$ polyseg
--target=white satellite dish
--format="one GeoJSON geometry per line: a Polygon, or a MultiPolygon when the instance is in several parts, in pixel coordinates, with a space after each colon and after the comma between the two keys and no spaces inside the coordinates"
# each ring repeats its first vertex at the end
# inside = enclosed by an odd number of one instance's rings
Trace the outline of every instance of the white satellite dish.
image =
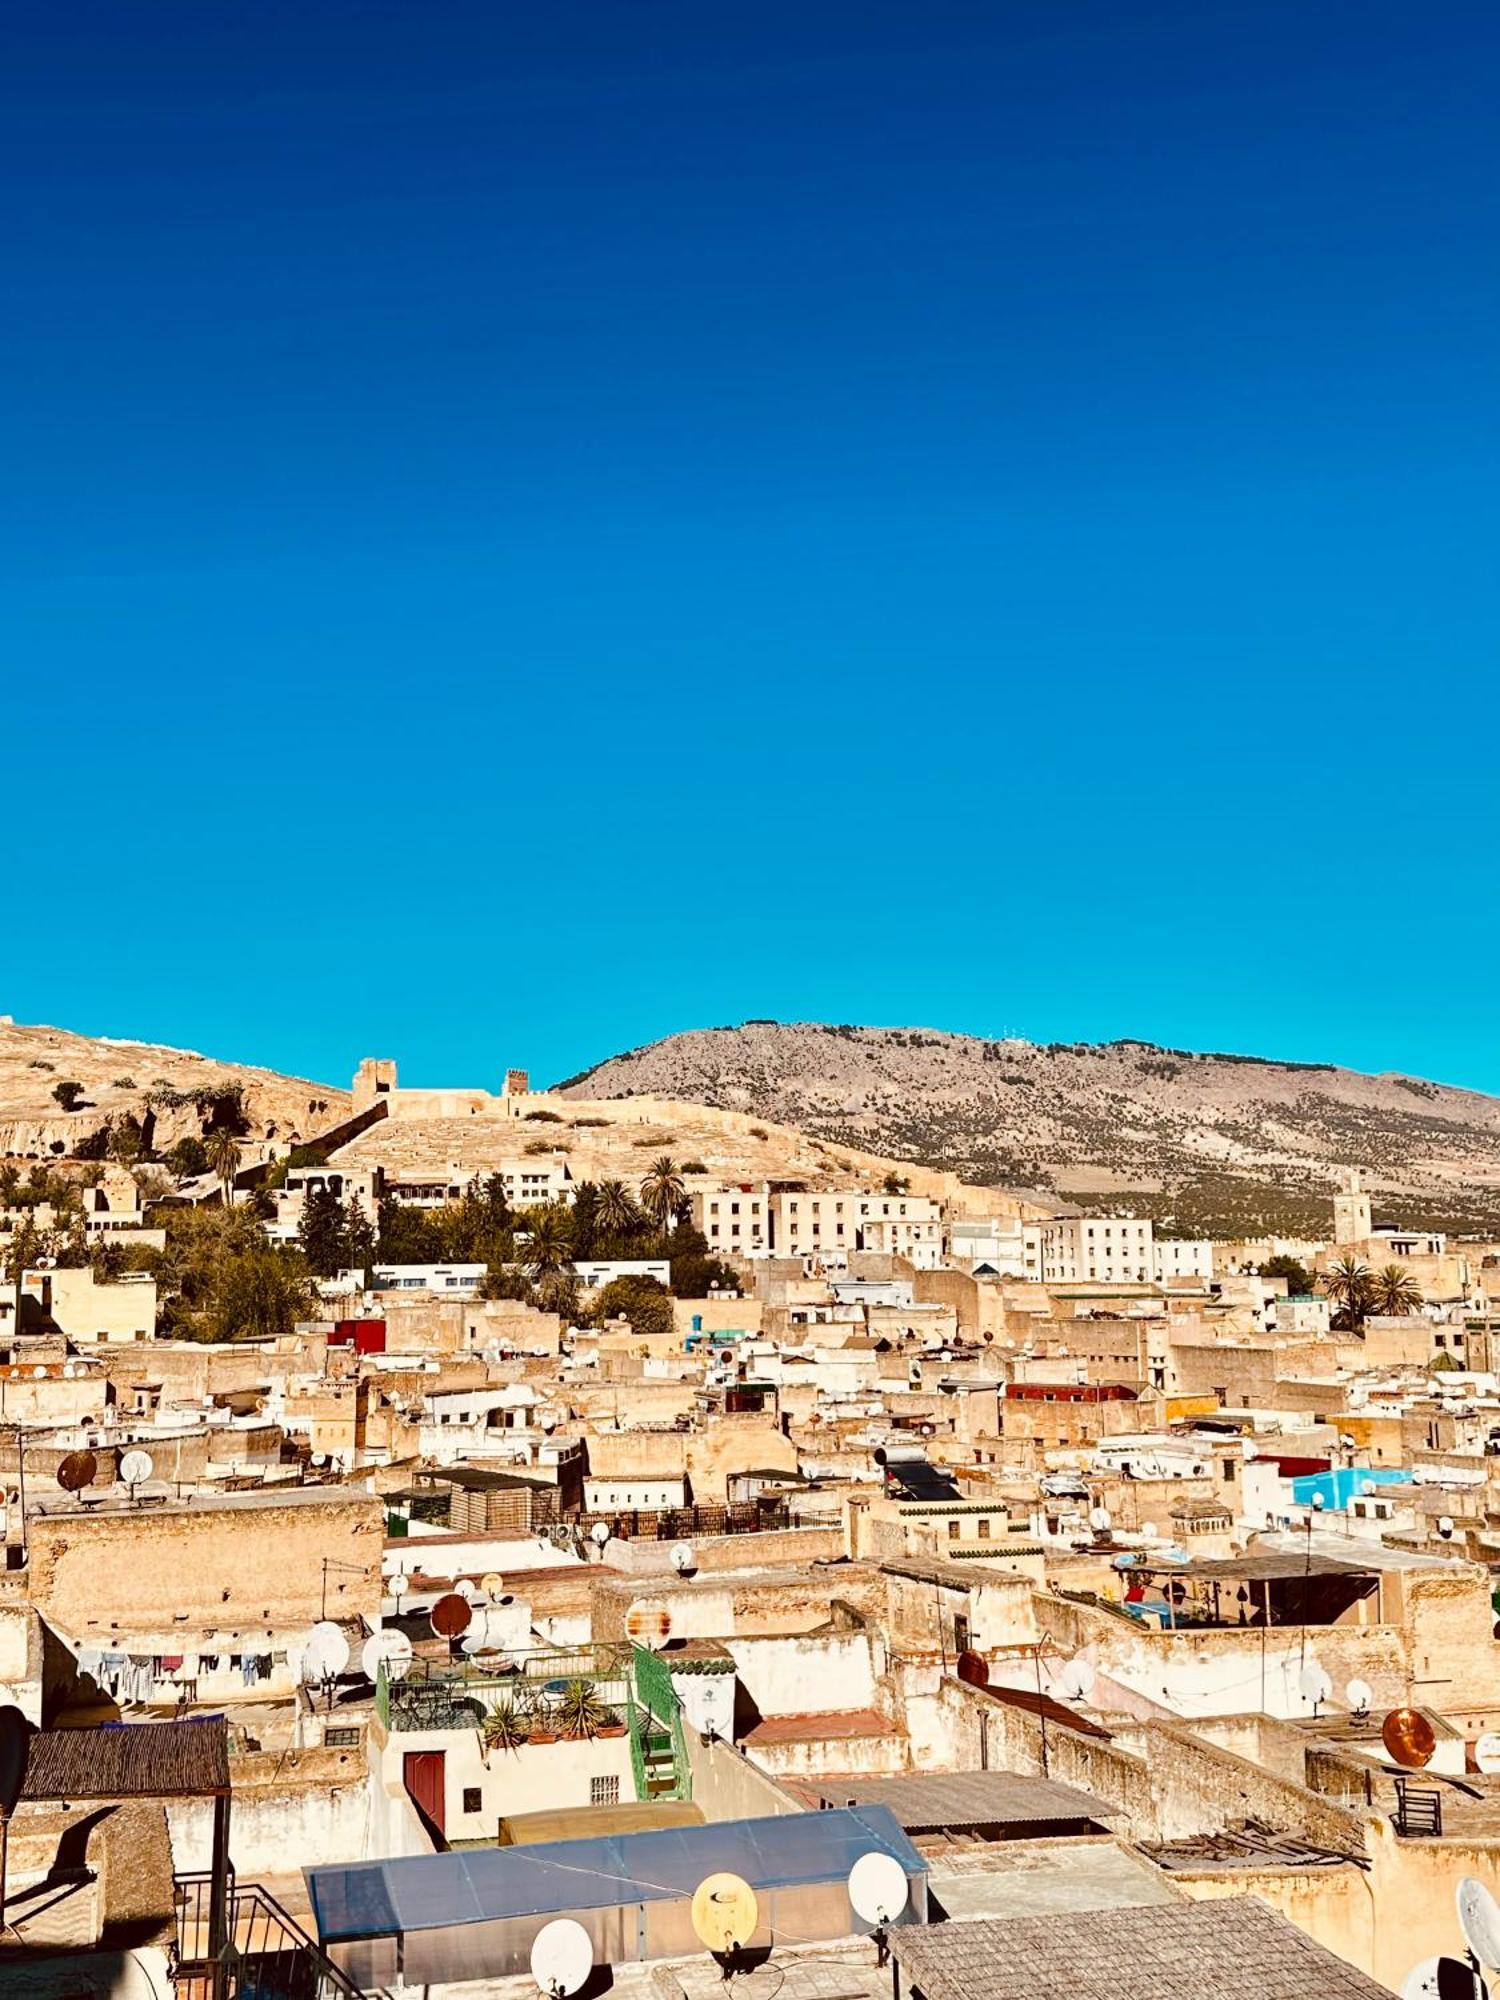
{"type": "Polygon", "coordinates": [[[697,1561],[695,1552],[691,1545],[685,1542],[679,1542],[671,1549],[670,1558],[673,1569],[680,1575],[686,1576],[697,1568],[697,1561]]]}
{"type": "Polygon", "coordinates": [[[1145,1538],[1155,1538],[1157,1534],[1157,1528],[1155,1523],[1151,1521],[1141,1523],[1140,1533],[1145,1538]]]}
{"type": "Polygon", "coordinates": [[[601,1549],[606,1545],[611,1538],[611,1530],[608,1523],[601,1520],[596,1522],[590,1532],[592,1541],[601,1549]]]}
{"type": "Polygon", "coordinates": [[[1316,1707],[1327,1701],[1332,1693],[1332,1682],[1326,1671],[1316,1661],[1308,1661],[1302,1668],[1298,1677],[1298,1687],[1302,1696],[1316,1707]]]}
{"type": "Polygon", "coordinates": [[[531,1973],[542,1993],[554,2000],[578,1992],[587,1981],[594,1965],[593,1944],[587,1932],[576,1920],[562,1918],[549,1921],[537,1934],[530,1953],[531,1973]]]}
{"type": "Polygon", "coordinates": [[[1103,1533],[1110,1528],[1112,1518],[1108,1509],[1101,1505],[1095,1505],[1090,1510],[1088,1518],[1090,1525],[1096,1532],[1103,1533]]]}
{"type": "Polygon", "coordinates": [[[491,1612],[489,1606],[479,1606],[475,1611],[470,1624],[460,1641],[460,1650],[467,1655],[473,1656],[488,1650],[493,1644],[489,1632],[491,1612]]]}
{"type": "Polygon", "coordinates": [[[348,1641],[341,1629],[331,1621],[324,1620],[314,1625],[303,1648],[301,1674],[303,1683],[328,1682],[337,1678],[347,1666],[351,1654],[348,1641]]]}
{"type": "Polygon", "coordinates": [[[1500,1772],[1500,1732],[1486,1732],[1479,1737],[1474,1748],[1475,1765],[1482,1774],[1489,1775],[1500,1772]]]}
{"type": "Polygon", "coordinates": [[[1402,2000],[1454,2000],[1457,1995],[1465,2000],[1488,2000],[1488,1989],[1482,1978],[1461,1958],[1442,1956],[1420,1960],[1408,1973],[1401,1986],[1402,2000]]]}
{"type": "Polygon", "coordinates": [[[1473,1877],[1461,1878],[1457,1887],[1456,1900],[1459,1924],[1466,1943],[1479,1965],[1500,1969],[1500,1909],[1493,1894],[1485,1884],[1473,1877]]]}
{"type": "Polygon", "coordinates": [[[1361,1679],[1351,1679],[1346,1688],[1346,1697],[1350,1712],[1360,1717],[1369,1713],[1373,1699],[1373,1691],[1367,1682],[1361,1679]]]}
{"type": "Polygon", "coordinates": [[[454,1586],[454,1592],[468,1603],[472,1604],[477,1601],[481,1593],[478,1587],[466,1577],[457,1581],[454,1586]]]}
{"type": "Polygon", "coordinates": [[[147,1451],[134,1447],[123,1454],[119,1462],[119,1475],[122,1482],[133,1489],[150,1480],[154,1472],[153,1460],[147,1451]]]}
{"type": "Polygon", "coordinates": [[[365,1677],[373,1683],[378,1679],[380,1668],[384,1667],[388,1684],[405,1678],[414,1655],[411,1641],[404,1632],[393,1627],[374,1633],[364,1644],[361,1654],[361,1666],[365,1677]]]}
{"type": "Polygon", "coordinates": [[[883,1927],[894,1922],[905,1910],[909,1892],[905,1871],[895,1857],[883,1851],[873,1850],[860,1856],[852,1866],[848,1879],[848,1891],[851,1904],[857,1915],[872,1926],[883,1927]]]}
{"type": "Polygon", "coordinates": [[[1455,1531],[1455,1524],[1453,1518],[1445,1514],[1439,1517],[1437,1524],[1437,1531],[1440,1537],[1446,1540],[1451,1539],[1455,1531]]]}
{"type": "Polygon", "coordinates": [[[1258,1457],[1258,1447],[1253,1439],[1246,1438],[1242,1442],[1240,1448],[1242,1459],[1246,1462],[1254,1462],[1258,1457]]]}
{"type": "Polygon", "coordinates": [[[1061,1693],[1065,1699],[1082,1701],[1087,1699],[1095,1684],[1097,1677],[1097,1669],[1092,1661],[1081,1655],[1069,1661],[1063,1669],[1058,1685],[1061,1693]]]}

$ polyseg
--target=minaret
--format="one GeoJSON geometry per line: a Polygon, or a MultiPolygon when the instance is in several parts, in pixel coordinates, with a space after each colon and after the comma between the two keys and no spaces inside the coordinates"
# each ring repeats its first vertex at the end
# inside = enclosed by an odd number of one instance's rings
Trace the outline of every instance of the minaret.
{"type": "Polygon", "coordinates": [[[1361,1190],[1359,1170],[1347,1169],[1341,1175],[1342,1187],[1333,1196],[1334,1243],[1340,1247],[1368,1241],[1373,1222],[1369,1194],[1361,1190]]]}

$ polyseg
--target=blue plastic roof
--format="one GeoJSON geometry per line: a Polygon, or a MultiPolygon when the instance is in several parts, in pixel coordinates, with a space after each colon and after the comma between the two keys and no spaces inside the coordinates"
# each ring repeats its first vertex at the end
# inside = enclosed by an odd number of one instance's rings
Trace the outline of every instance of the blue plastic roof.
{"type": "Polygon", "coordinates": [[[909,1877],[926,1875],[926,1864],[886,1806],[864,1806],[631,1834],[311,1868],[304,1871],[322,1944],[565,1911],[689,1897],[705,1876],[727,1870],[760,1889],[844,1880],[858,1856],[878,1849],[895,1857],[909,1877]]]}

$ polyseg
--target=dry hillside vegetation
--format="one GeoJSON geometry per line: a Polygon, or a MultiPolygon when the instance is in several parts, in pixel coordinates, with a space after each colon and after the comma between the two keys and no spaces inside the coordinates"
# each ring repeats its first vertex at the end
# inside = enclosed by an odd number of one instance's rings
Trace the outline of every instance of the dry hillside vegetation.
{"type": "Polygon", "coordinates": [[[1093,1209],[1131,1207],[1182,1233],[1234,1234],[1261,1229],[1326,1234],[1336,1170],[1358,1166],[1376,1195],[1376,1214],[1407,1224],[1486,1234],[1500,1229],[1500,1099],[1408,1077],[1161,1048],[1143,1042],[1035,1045],[924,1030],[755,1022],[685,1033],[611,1059],[560,1086],[566,1094],[592,1098],[647,1094],[691,1099],[780,1121],[831,1141],[945,1168],[967,1181],[1038,1189],[1093,1209]]]}

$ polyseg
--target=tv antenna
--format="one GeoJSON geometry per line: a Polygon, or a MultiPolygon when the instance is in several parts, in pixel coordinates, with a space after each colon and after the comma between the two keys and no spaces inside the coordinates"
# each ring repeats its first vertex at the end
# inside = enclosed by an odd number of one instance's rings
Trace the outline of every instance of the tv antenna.
{"type": "Polygon", "coordinates": [[[412,1643],[405,1633],[396,1628],[387,1628],[373,1634],[365,1643],[361,1652],[361,1668],[366,1678],[373,1683],[377,1682],[380,1671],[383,1667],[388,1684],[404,1679],[410,1668],[413,1656],[412,1643]]]}
{"type": "Polygon", "coordinates": [[[725,1962],[727,1970],[732,1970],[739,1953],[747,1946],[755,1931],[758,1919],[758,1905],[754,1890],[744,1879],[730,1872],[721,1872],[706,1877],[697,1887],[691,1900],[691,1921],[696,1935],[711,1953],[725,1962]]]}
{"type": "Polygon", "coordinates": [[[851,1867],[848,1878],[848,1891],[851,1905],[858,1917],[872,1926],[880,1965],[885,1965],[887,1957],[887,1930],[904,1912],[910,1894],[905,1871],[895,1857],[881,1850],[873,1850],[860,1856],[851,1867]]]}
{"type": "Polygon", "coordinates": [[[593,1944],[585,1928],[574,1919],[560,1918],[548,1922],[537,1934],[530,1953],[530,1970],[540,1990],[550,2000],[560,2000],[579,1991],[588,1980],[594,1964],[593,1944]]]}

